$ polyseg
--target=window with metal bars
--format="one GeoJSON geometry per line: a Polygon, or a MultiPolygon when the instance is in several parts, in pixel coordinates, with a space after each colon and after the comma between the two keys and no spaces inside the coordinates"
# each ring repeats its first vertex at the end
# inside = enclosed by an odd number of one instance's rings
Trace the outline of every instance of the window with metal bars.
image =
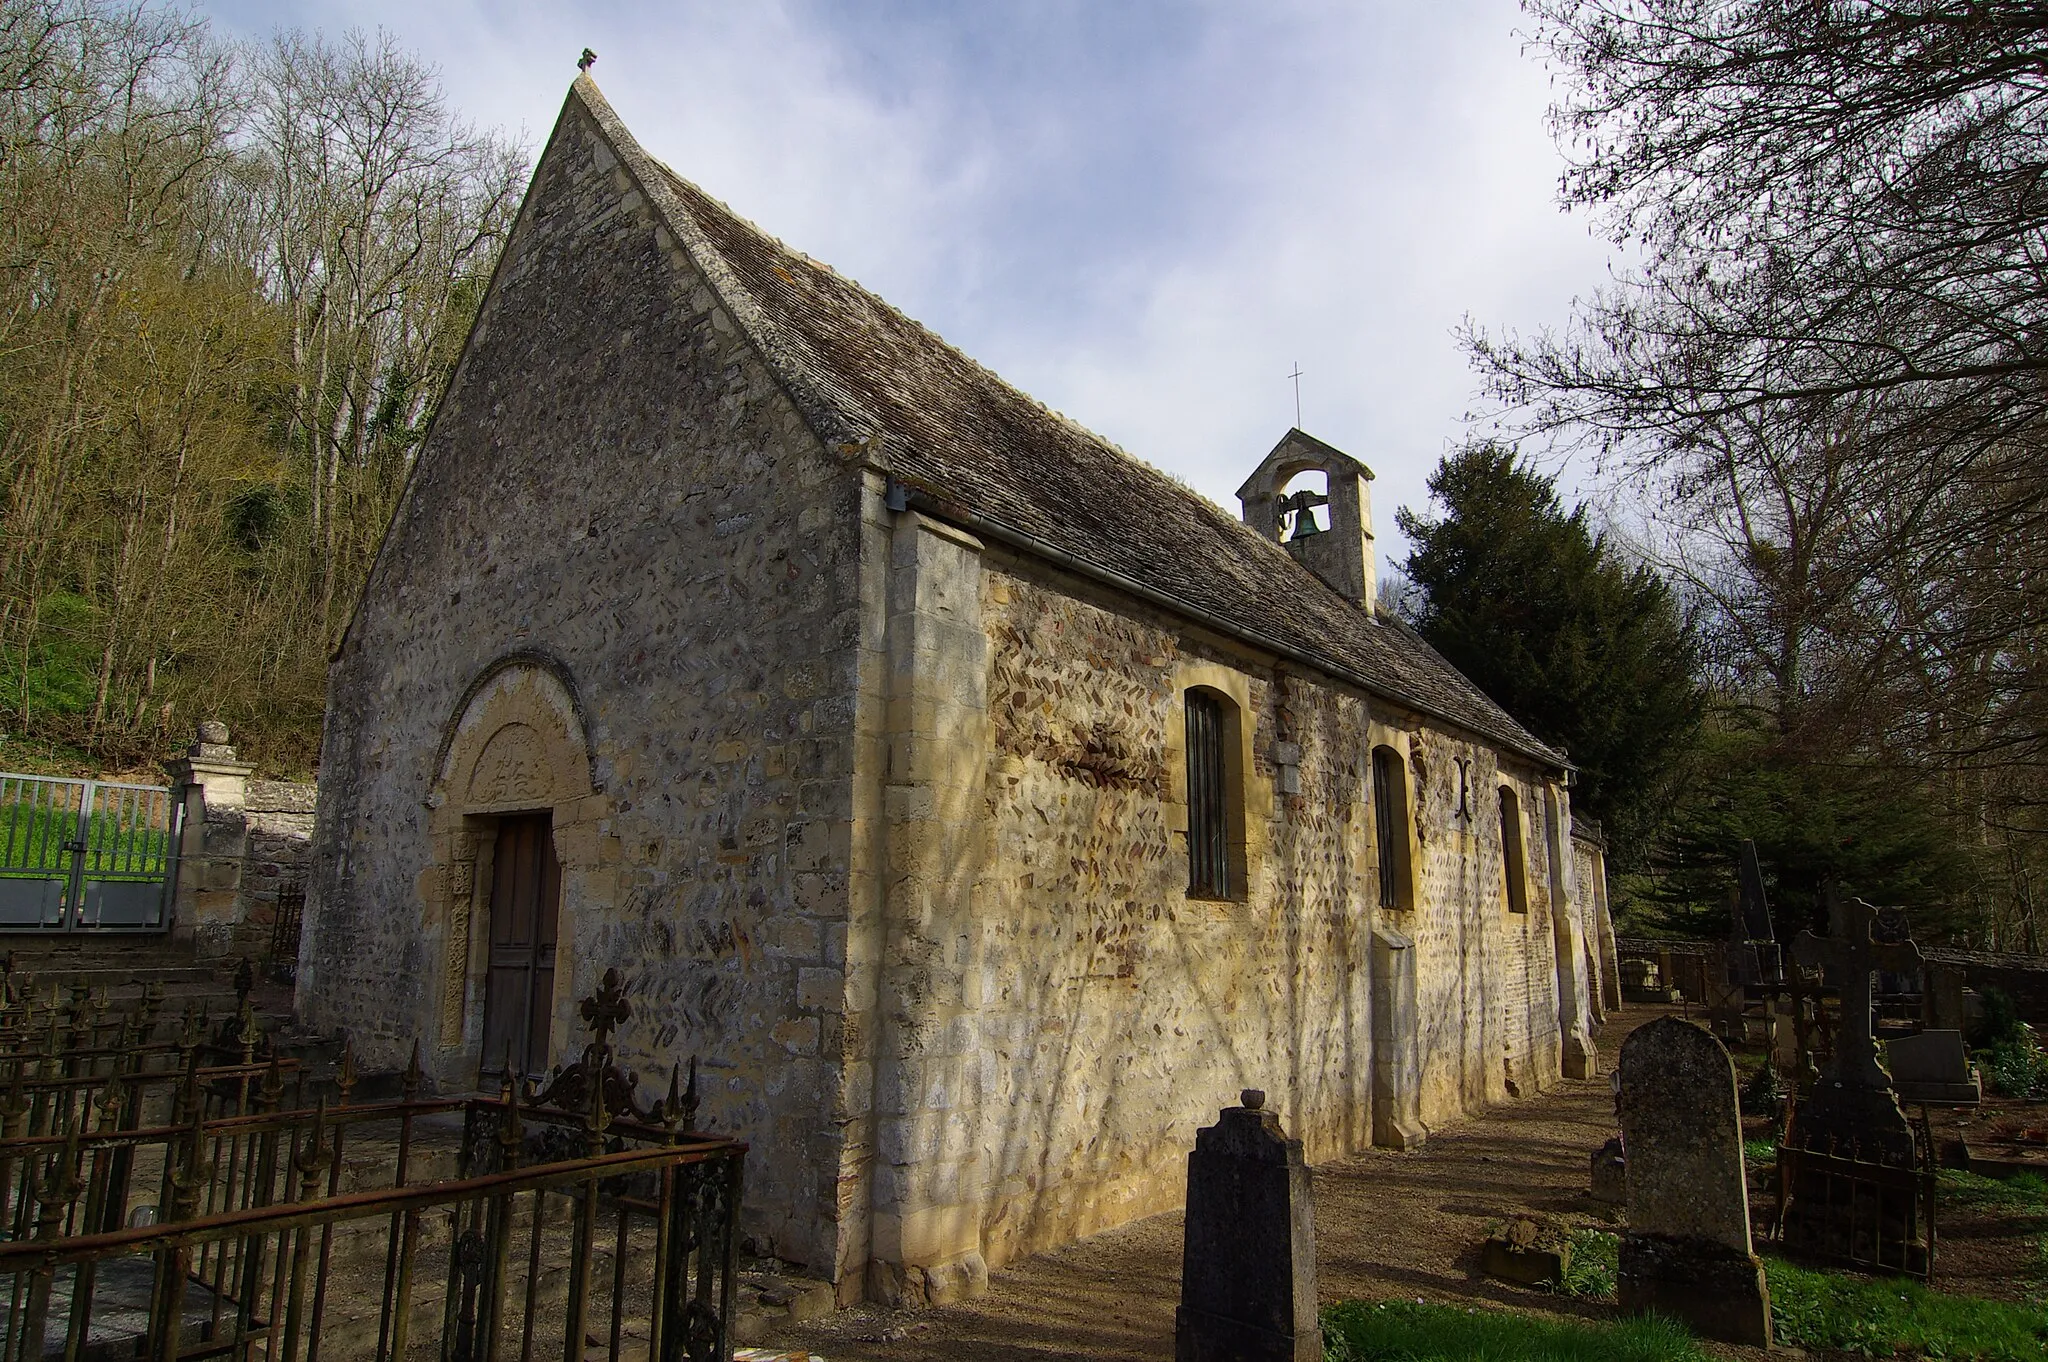
{"type": "Polygon", "coordinates": [[[1190,689],[1185,698],[1188,840],[1190,864],[1189,896],[1222,899],[1232,895],[1231,768],[1227,746],[1233,715],[1229,702],[1215,692],[1190,689]]]}
{"type": "Polygon", "coordinates": [[[1390,746],[1381,746],[1374,749],[1372,757],[1373,796],[1379,867],[1380,904],[1382,908],[1404,910],[1411,906],[1407,825],[1407,787],[1405,766],[1401,754],[1390,746]]]}

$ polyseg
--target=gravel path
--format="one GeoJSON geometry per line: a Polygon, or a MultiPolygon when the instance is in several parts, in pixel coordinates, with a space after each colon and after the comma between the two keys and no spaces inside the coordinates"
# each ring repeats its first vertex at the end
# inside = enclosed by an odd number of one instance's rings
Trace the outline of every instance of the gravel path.
{"type": "MultiPolygon", "coordinates": [[[[1424,1150],[1408,1155],[1375,1151],[1315,1168],[1319,1290],[1323,1301],[1400,1297],[1466,1305],[1486,1304],[1597,1318],[1611,1316],[1611,1307],[1509,1287],[1477,1275],[1477,1246],[1491,1225],[1531,1212],[1569,1223],[1595,1223],[1595,1205],[1586,1195],[1590,1153],[1615,1131],[1610,1083],[1604,1075],[1485,1112],[1434,1132],[1424,1150]]],[[[1133,1223],[997,1271],[985,1298],[966,1304],[917,1312],[856,1309],[785,1331],[772,1341],[780,1347],[808,1347],[832,1362],[875,1362],[942,1357],[970,1362],[1026,1362],[1048,1358],[1167,1359],[1173,1354],[1173,1316],[1178,1297],[1182,1223],[1177,1211],[1133,1223]]],[[[1610,1062],[1625,1034],[1660,1011],[1634,1007],[1611,1019],[1599,1038],[1603,1062],[1610,1062]]]]}

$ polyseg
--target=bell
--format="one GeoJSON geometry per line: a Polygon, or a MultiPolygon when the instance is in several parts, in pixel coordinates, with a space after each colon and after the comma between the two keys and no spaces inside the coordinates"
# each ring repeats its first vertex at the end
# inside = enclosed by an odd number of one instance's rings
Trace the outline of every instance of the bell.
{"type": "Polygon", "coordinates": [[[1327,504],[1327,498],[1313,491],[1305,489],[1285,499],[1282,507],[1292,514],[1291,527],[1286,542],[1292,542],[1325,532],[1318,524],[1312,510],[1315,506],[1327,504]]]}

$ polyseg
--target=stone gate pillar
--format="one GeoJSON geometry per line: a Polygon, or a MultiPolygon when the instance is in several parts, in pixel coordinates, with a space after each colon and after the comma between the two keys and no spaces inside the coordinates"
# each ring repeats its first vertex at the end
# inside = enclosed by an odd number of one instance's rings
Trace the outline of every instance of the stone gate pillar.
{"type": "Polygon", "coordinates": [[[248,779],[254,766],[239,761],[225,724],[215,721],[202,722],[185,755],[165,764],[175,787],[173,797],[183,803],[183,819],[171,922],[172,942],[191,948],[198,958],[220,958],[231,952],[239,909],[240,882],[247,850],[246,804],[248,779]]]}

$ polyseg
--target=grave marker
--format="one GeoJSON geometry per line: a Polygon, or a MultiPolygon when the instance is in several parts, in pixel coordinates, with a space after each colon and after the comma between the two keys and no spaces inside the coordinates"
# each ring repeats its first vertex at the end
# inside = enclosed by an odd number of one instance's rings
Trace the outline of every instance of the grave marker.
{"type": "Polygon", "coordinates": [[[1621,1049],[1619,1114],[1626,1157],[1628,1225],[1619,1254],[1618,1295],[1624,1310],[1657,1312],[1676,1317],[1709,1338],[1750,1346],[1769,1346],[1771,1333],[1769,1300],[1760,1261],[1752,1251],[1735,1070],[1726,1049],[1702,1028],[1667,1016],[1635,1030],[1621,1049]]]}
{"type": "Polygon", "coordinates": [[[1609,1140],[1592,1154],[1590,1161],[1590,1194],[1595,1200],[1614,1206],[1626,1206],[1627,1184],[1626,1165],[1622,1141],[1616,1138],[1609,1140]]]}
{"type": "Polygon", "coordinates": [[[1181,1300],[1176,1319],[1176,1362],[1320,1362],[1324,1355],[1318,1319],[1311,1181],[1299,1140],[1286,1137],[1276,1114],[1264,1109],[1265,1093],[1248,1088],[1241,1095],[1241,1106],[1223,1108],[1216,1125],[1198,1130],[1196,1148],[1189,1156],[1181,1300]]]}
{"type": "Polygon", "coordinates": [[[1911,939],[1886,941],[1877,936],[1878,910],[1858,899],[1843,903],[1826,890],[1833,933],[1828,939],[1803,931],[1792,948],[1800,963],[1832,970],[1841,1004],[1832,1058],[1793,1114],[1780,1158],[1783,1238],[1789,1248],[1856,1266],[1886,1268],[1924,1275],[1931,1270],[1934,1246],[1931,1212],[1932,1176],[1878,1053],[1873,1026],[1873,973],[1918,971],[1921,955],[1911,939]]]}
{"type": "Polygon", "coordinates": [[[1902,1101],[1944,1106],[1975,1106],[1981,1103],[1981,1081],[1976,1071],[1969,1062],[1960,1030],[1929,1030],[1890,1041],[1885,1054],[1896,1092],[1902,1101]]]}
{"type": "Polygon", "coordinates": [[[1800,1147],[1905,1167],[1913,1166],[1913,1134],[1893,1092],[1890,1077],[1879,1061],[1873,1025],[1873,972],[1919,970],[1922,955],[1913,941],[1881,942],[1873,936],[1878,910],[1858,899],[1841,905],[1830,890],[1828,895],[1835,934],[1825,939],[1803,930],[1792,947],[1799,963],[1833,970],[1841,1007],[1832,1060],[1798,1113],[1800,1147]]]}

